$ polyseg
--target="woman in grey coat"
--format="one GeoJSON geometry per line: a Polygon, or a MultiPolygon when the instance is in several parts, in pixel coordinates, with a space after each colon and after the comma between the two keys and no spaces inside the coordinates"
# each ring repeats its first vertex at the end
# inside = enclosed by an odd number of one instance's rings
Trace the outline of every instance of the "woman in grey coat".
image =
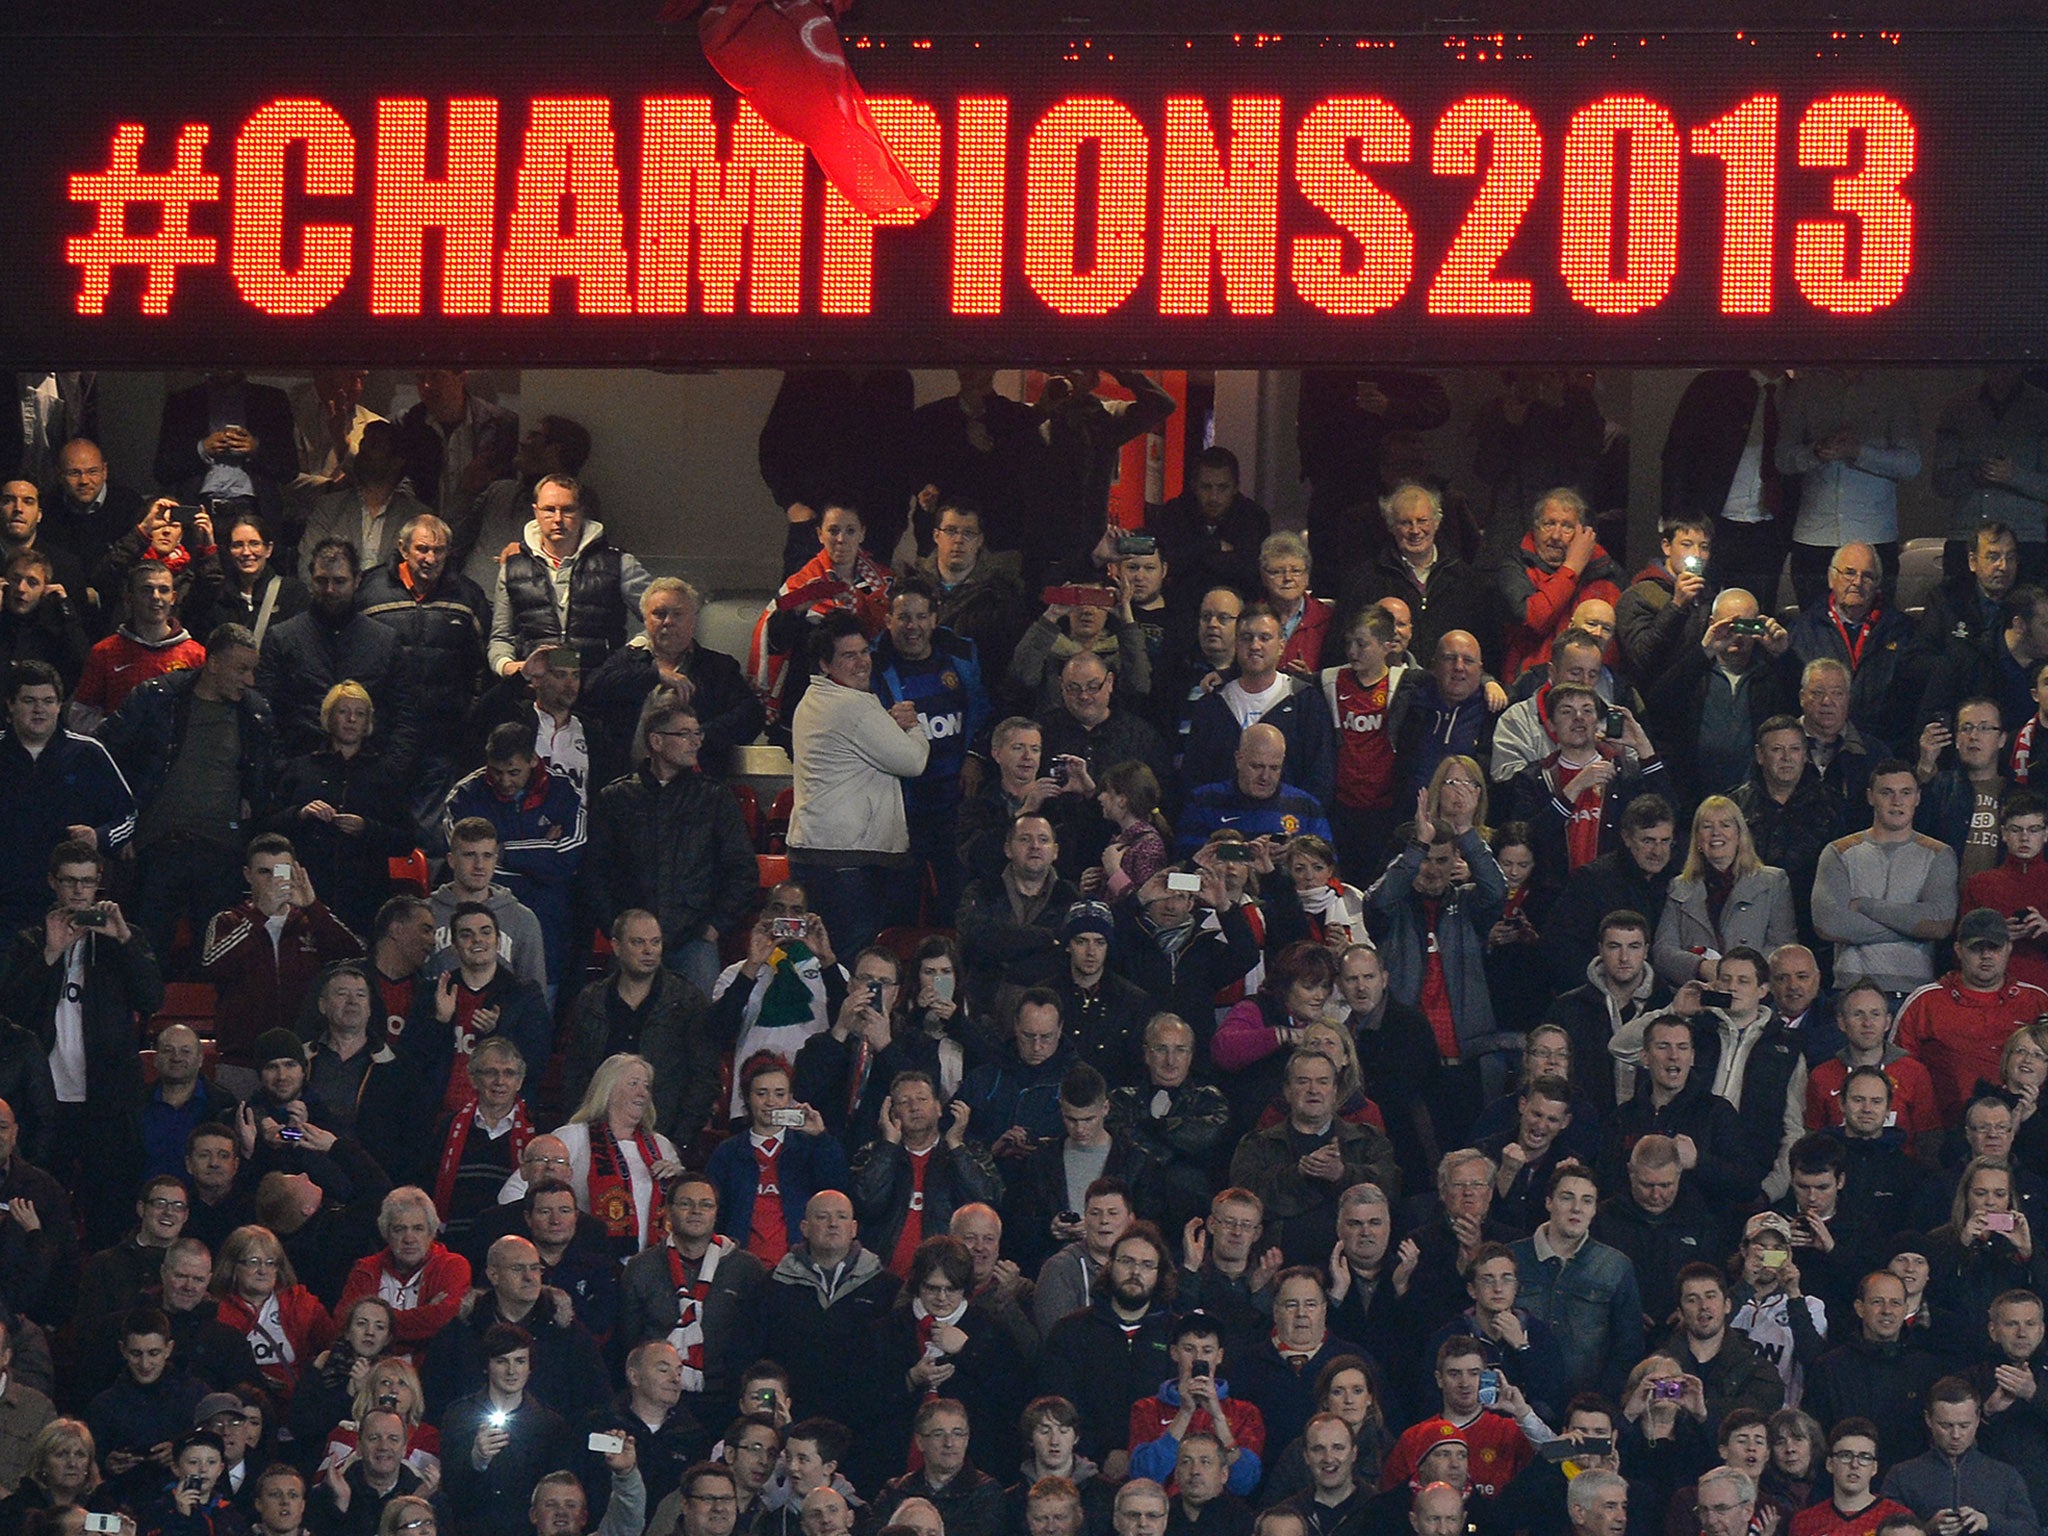
{"type": "Polygon", "coordinates": [[[1696,979],[1713,986],[1716,957],[1745,944],[1765,954],[1797,937],[1790,883],[1783,869],[1761,864],[1744,817],[1734,802],[1723,795],[1703,799],[1694,815],[1688,858],[1680,876],[1672,881],[1653,945],[1653,962],[1659,978],[1676,988],[1696,979]]]}

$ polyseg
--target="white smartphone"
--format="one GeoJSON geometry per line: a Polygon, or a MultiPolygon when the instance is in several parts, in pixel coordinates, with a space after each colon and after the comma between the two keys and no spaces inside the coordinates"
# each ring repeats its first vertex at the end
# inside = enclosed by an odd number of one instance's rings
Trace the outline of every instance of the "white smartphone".
{"type": "Polygon", "coordinates": [[[802,1129],[806,1118],[803,1110],[798,1108],[771,1109],[770,1118],[772,1126],[783,1129],[802,1129]]]}
{"type": "Polygon", "coordinates": [[[949,972],[934,976],[931,987],[934,997],[940,1001],[952,1001],[955,995],[955,976],[949,972]]]}
{"type": "Polygon", "coordinates": [[[625,1441],[621,1436],[604,1432],[591,1432],[587,1440],[588,1451],[605,1454],[618,1454],[624,1451],[625,1441]]]}
{"type": "Polygon", "coordinates": [[[1169,892],[1199,893],[1202,884],[1200,875],[1192,872],[1170,872],[1167,876],[1167,888],[1169,892]]]}
{"type": "Polygon", "coordinates": [[[122,1527],[122,1517],[117,1514],[110,1514],[87,1512],[84,1517],[84,1530],[97,1536],[117,1536],[122,1527]]]}

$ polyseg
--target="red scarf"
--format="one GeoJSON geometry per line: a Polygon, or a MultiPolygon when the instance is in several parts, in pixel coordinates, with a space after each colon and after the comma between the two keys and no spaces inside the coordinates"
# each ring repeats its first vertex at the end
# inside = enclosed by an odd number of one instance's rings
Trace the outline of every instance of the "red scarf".
{"type": "Polygon", "coordinates": [[[2014,734],[2010,759],[2010,776],[2015,785],[2026,786],[2030,783],[2031,765],[2039,719],[2038,715],[2028,719],[2014,734]]]}
{"type": "Polygon", "coordinates": [[[683,1357],[685,1391],[701,1392],[703,1388],[704,1346],[704,1304],[708,1298],[719,1263],[726,1254],[737,1249],[729,1238],[716,1235],[698,1265],[694,1281],[687,1276],[680,1256],[672,1243],[665,1245],[670,1279],[675,1291],[679,1319],[669,1335],[669,1341],[683,1357]]]}
{"type": "Polygon", "coordinates": [[[1879,608],[1875,603],[1857,629],[1852,642],[1848,625],[1841,616],[1832,595],[1828,599],[1827,612],[1842,641],[1852,672],[1860,665],[1861,654],[1879,616],[1879,608]]]}
{"type": "MultiPolygon", "coordinates": [[[[433,1196],[436,1208],[445,1221],[450,1212],[454,1186],[468,1135],[474,1126],[478,1104],[474,1100],[455,1113],[439,1162],[433,1196]]],[[[513,1160],[516,1165],[534,1133],[526,1114],[523,1100],[514,1098],[510,1133],[513,1160]]]]}
{"type": "MultiPolygon", "coordinates": [[[[619,1142],[605,1120],[590,1123],[591,1153],[587,1189],[590,1211],[605,1225],[607,1236],[617,1242],[630,1242],[638,1252],[640,1231],[631,1178],[619,1142]]],[[[648,1169],[661,1159],[657,1146],[644,1130],[635,1130],[633,1141],[648,1169]]],[[[658,1188],[653,1204],[659,1206],[658,1188]]]]}

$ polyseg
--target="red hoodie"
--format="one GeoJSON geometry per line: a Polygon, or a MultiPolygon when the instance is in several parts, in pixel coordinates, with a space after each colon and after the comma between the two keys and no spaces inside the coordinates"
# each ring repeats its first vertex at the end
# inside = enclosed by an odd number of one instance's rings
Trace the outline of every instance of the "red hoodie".
{"type": "Polygon", "coordinates": [[[343,1320],[358,1300],[381,1296],[394,1307],[394,1340],[420,1355],[433,1337],[455,1318],[471,1286],[471,1267],[468,1260],[435,1241],[426,1259],[416,1285],[401,1292],[401,1278],[391,1264],[388,1248],[357,1260],[350,1271],[334,1313],[343,1320]]]}
{"type": "MultiPolygon", "coordinates": [[[[1959,910],[1964,912],[1987,906],[2008,916],[2033,907],[2048,917],[2048,859],[2020,860],[2007,855],[1995,868],[1974,874],[1965,881],[1959,910]]],[[[2032,938],[2015,941],[2008,967],[2008,977],[2048,989],[2048,944],[2032,938]]]]}
{"type": "Polygon", "coordinates": [[[2001,1053],[2014,1028],[2048,1014],[2048,991],[2009,977],[1997,991],[1987,992],[1964,987],[1958,972],[1953,971],[1917,991],[1904,1002],[1898,1018],[1896,1044],[1926,1065],[1946,1124],[1957,1125],[1977,1081],[1998,1082],[2001,1053]]]}
{"type": "Polygon", "coordinates": [[[256,1310],[238,1295],[230,1294],[218,1301],[217,1320],[232,1331],[249,1340],[266,1383],[282,1403],[288,1404],[299,1376],[310,1367],[315,1357],[337,1337],[336,1326],[315,1295],[302,1284],[277,1292],[278,1319],[293,1358],[285,1360],[273,1334],[258,1331],[256,1310]]]}

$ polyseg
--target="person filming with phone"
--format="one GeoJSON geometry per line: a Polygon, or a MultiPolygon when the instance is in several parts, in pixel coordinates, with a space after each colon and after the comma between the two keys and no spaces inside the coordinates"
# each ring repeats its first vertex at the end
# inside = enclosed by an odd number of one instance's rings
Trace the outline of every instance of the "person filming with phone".
{"type": "Polygon", "coordinates": [[[705,1170],[719,1191],[719,1230],[770,1269],[788,1252],[808,1201],[819,1192],[844,1187],[849,1172],[844,1151],[815,1107],[794,1099],[792,1067],[784,1058],[765,1051],[756,1053],[741,1063],[736,1077],[746,1106],[746,1134],[728,1136],[714,1151],[705,1170]]]}

